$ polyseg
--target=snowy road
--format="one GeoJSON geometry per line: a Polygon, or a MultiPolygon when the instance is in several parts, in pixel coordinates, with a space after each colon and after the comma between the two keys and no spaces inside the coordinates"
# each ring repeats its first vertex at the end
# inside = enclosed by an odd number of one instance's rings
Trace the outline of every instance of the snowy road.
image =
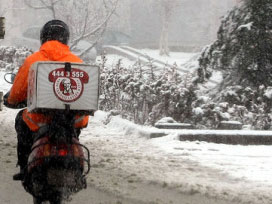
{"type": "MultiPolygon", "coordinates": [[[[146,180],[140,175],[147,173],[143,167],[147,167],[146,171],[152,171],[155,166],[149,166],[148,160],[153,160],[153,155],[142,155],[142,153],[136,154],[143,148],[147,148],[142,140],[128,140],[117,133],[113,133],[97,121],[94,121],[87,130],[82,133],[82,140],[90,148],[92,156],[92,170],[88,177],[88,189],[83,191],[76,195],[71,203],[125,203],[129,204],[144,203],[181,203],[199,203],[200,199],[202,203],[219,203],[226,204],[229,202],[220,202],[216,200],[210,199],[200,195],[194,195],[195,192],[185,195],[174,189],[169,189],[166,183],[161,184],[151,180],[146,180]],[[105,137],[101,137],[100,132],[109,133],[105,137]],[[141,168],[137,168],[137,165],[143,165],[141,168]],[[135,152],[135,147],[140,148],[135,152]]],[[[15,132],[13,129],[13,118],[17,111],[6,109],[0,113],[1,120],[0,125],[0,132],[1,136],[0,143],[1,154],[0,159],[1,164],[0,169],[0,181],[2,185],[0,187],[0,203],[6,204],[31,203],[32,198],[29,194],[25,193],[19,182],[12,181],[11,177],[18,169],[15,168],[16,160],[16,147],[15,132]]],[[[154,158],[158,166],[161,159],[154,158]]]]}
{"type": "MultiPolygon", "coordinates": [[[[155,145],[154,141],[143,138],[131,130],[129,132],[124,129],[120,129],[123,125],[117,126],[114,120],[107,125],[103,124],[105,113],[99,112],[90,121],[89,127],[82,132],[81,141],[89,147],[92,158],[91,164],[92,168],[88,178],[88,189],[81,192],[73,197],[72,203],[106,203],[110,204],[121,203],[134,204],[148,203],[165,204],[169,203],[178,204],[182,203],[186,204],[203,203],[215,204],[244,203],[265,204],[271,203],[271,192],[266,190],[272,186],[264,186],[235,177],[231,176],[226,172],[203,165],[184,154],[173,154],[163,150],[155,145]]],[[[18,169],[15,168],[16,158],[16,146],[15,133],[13,127],[13,122],[16,111],[5,108],[0,114],[1,121],[0,124],[0,181],[2,185],[0,187],[0,203],[8,203],[12,204],[23,203],[31,203],[31,198],[23,189],[20,183],[12,181],[11,177],[18,169]]]]}

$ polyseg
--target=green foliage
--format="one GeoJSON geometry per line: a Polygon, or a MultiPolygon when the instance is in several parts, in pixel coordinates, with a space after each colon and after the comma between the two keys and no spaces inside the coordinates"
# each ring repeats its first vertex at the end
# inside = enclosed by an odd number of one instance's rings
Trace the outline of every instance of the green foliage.
{"type": "Polygon", "coordinates": [[[227,75],[236,75],[241,83],[246,83],[256,87],[262,84],[266,86],[272,85],[272,2],[269,0],[245,0],[243,4],[239,7],[235,7],[222,22],[218,32],[218,37],[215,42],[204,50],[199,61],[200,65],[199,76],[202,81],[209,76],[213,69],[220,69],[227,75]]]}

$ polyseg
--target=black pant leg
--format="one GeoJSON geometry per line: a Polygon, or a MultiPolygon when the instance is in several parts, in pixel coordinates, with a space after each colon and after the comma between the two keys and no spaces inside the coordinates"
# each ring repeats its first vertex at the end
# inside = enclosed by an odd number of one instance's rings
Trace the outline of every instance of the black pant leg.
{"type": "Polygon", "coordinates": [[[26,167],[28,159],[29,154],[31,153],[31,149],[33,142],[33,133],[25,123],[23,120],[22,113],[23,115],[23,110],[21,110],[17,115],[15,121],[15,127],[17,134],[18,143],[17,147],[18,165],[22,168],[26,167]]]}

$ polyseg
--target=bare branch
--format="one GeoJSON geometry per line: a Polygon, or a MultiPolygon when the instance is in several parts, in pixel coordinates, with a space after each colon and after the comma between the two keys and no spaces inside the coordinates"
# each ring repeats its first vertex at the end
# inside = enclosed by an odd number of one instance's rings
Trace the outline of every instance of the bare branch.
{"type": "Polygon", "coordinates": [[[50,5],[49,5],[44,1],[46,0],[40,0],[40,1],[43,6],[35,6],[32,4],[31,4],[29,0],[24,0],[25,4],[29,7],[35,9],[47,9],[51,11],[52,13],[53,18],[55,19],[56,17],[55,4],[56,4],[62,0],[54,0],[56,1],[50,0],[50,5]]]}
{"type": "Polygon", "coordinates": [[[54,20],[55,18],[56,20],[56,14],[55,5],[58,1],[53,2],[53,0],[50,0],[51,4],[50,8],[52,12],[54,20]]]}
{"type": "Polygon", "coordinates": [[[105,25],[108,23],[106,22],[108,22],[115,11],[117,7],[119,0],[116,0],[114,3],[114,5],[111,11],[101,24],[99,25],[91,31],[89,33],[85,34],[78,38],[72,41],[72,43],[71,47],[75,46],[79,41],[90,36],[95,34],[98,31],[105,25]]]}
{"type": "Polygon", "coordinates": [[[86,49],[81,53],[80,52],[79,57],[81,57],[90,50],[95,47],[105,32],[106,30],[106,24],[103,29],[101,34],[91,46],[86,49]]]}
{"type": "Polygon", "coordinates": [[[48,9],[52,14],[53,18],[65,19],[71,29],[71,49],[78,44],[80,40],[88,38],[92,38],[93,45],[89,48],[88,48],[86,52],[92,48],[98,41],[101,36],[101,33],[104,33],[109,20],[115,14],[116,10],[119,0],[102,0],[102,2],[93,2],[92,4],[90,0],[78,1],[74,1],[68,2],[64,0],[40,0],[36,1],[32,0],[24,0],[26,4],[31,8],[36,9],[48,9]]]}
{"type": "Polygon", "coordinates": [[[51,1],[52,3],[52,5],[54,5],[60,2],[62,0],[54,0],[56,1],[51,1]]]}
{"type": "Polygon", "coordinates": [[[34,6],[28,1],[30,0],[24,0],[25,4],[29,7],[35,9],[48,9],[48,7],[44,6],[34,6]]]}
{"type": "Polygon", "coordinates": [[[50,9],[50,6],[46,4],[44,0],[40,0],[42,4],[46,7],[50,9]]]}
{"type": "MultiPolygon", "coordinates": [[[[84,21],[83,30],[82,35],[84,35],[85,31],[86,33],[88,21],[89,15],[88,9],[86,9],[86,15],[84,21]]],[[[89,6],[89,0],[88,3],[86,7],[88,8],[89,6]]]]}
{"type": "MultiPolygon", "coordinates": [[[[89,13],[87,10],[86,15],[86,17],[84,19],[83,31],[80,38],[81,39],[85,38],[84,37],[84,35],[87,29],[88,19],[89,13]]],[[[71,50],[74,46],[75,47],[78,42],[77,40],[77,43],[74,43],[70,46],[71,50]]]]}

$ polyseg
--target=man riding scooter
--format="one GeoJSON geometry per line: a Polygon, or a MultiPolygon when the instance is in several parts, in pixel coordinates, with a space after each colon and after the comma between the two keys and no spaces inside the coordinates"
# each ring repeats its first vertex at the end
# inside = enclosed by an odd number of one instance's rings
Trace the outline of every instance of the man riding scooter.
{"type": "MultiPolygon", "coordinates": [[[[4,103],[7,107],[16,108],[24,107],[27,99],[28,79],[28,75],[31,65],[38,61],[52,61],[71,62],[82,63],[82,60],[78,57],[71,53],[70,49],[68,46],[69,35],[70,35],[68,26],[63,21],[57,20],[51,20],[45,24],[41,30],[40,36],[41,46],[39,51],[31,55],[25,60],[23,65],[20,68],[14,80],[11,90],[5,96],[4,103]]],[[[51,115],[43,112],[43,113],[28,112],[26,108],[17,114],[15,121],[15,127],[17,134],[18,144],[17,148],[18,164],[20,167],[20,172],[12,177],[15,180],[23,180],[27,164],[28,157],[30,153],[34,135],[39,129],[49,124],[52,119],[51,115]]],[[[80,129],[86,127],[88,123],[88,116],[76,116],[74,127],[77,128],[78,137],[80,133],[80,129]]]]}

